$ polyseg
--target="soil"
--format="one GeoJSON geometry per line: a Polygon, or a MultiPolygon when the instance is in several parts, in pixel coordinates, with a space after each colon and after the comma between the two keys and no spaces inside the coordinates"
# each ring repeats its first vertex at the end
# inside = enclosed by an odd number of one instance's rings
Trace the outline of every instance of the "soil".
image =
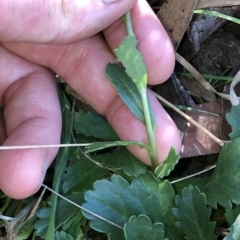
{"type": "Polygon", "coordinates": [[[230,73],[235,65],[236,65],[240,58],[240,40],[239,27],[237,24],[229,23],[212,35],[207,41],[203,43],[198,53],[194,59],[193,59],[192,63],[200,73],[205,74],[209,74],[217,76],[226,75],[230,73]]]}

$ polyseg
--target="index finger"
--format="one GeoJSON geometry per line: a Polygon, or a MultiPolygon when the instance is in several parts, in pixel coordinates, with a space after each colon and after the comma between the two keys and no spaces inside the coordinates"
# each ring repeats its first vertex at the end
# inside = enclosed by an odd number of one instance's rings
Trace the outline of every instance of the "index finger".
{"type": "MultiPolygon", "coordinates": [[[[105,72],[106,65],[110,62],[114,62],[115,57],[106,42],[99,36],[92,37],[72,44],[58,45],[11,43],[4,44],[5,47],[30,60],[37,63],[48,67],[58,74],[96,110],[107,117],[108,121],[119,135],[122,140],[131,141],[141,141],[147,143],[148,140],[145,127],[130,111],[120,100],[115,90],[107,78],[105,72]]],[[[147,4],[145,0],[139,0],[138,5],[133,10],[132,16],[135,30],[139,43],[143,51],[143,56],[148,68],[149,78],[149,83],[164,81],[170,74],[174,64],[174,56],[170,41],[161,25],[147,4]],[[143,12],[147,16],[148,24],[143,25],[143,21],[147,20],[137,16],[143,12]],[[149,38],[143,37],[146,32],[151,33],[153,37],[149,38]],[[167,52],[164,48],[169,48],[169,52],[167,56],[162,55],[167,52]],[[138,30],[145,26],[142,32],[138,30]],[[151,49],[147,46],[152,43],[151,49]],[[157,60],[152,62],[151,57],[157,60]],[[166,65],[165,61],[170,63],[166,65]],[[146,10],[142,9],[146,7],[146,10]]],[[[158,147],[158,155],[159,163],[165,159],[172,145],[179,151],[181,142],[177,128],[173,122],[154,97],[151,97],[151,102],[156,119],[156,140],[158,147]]],[[[115,41],[113,33],[113,39],[107,39],[109,44],[113,48],[115,43],[120,41],[125,32],[123,27],[115,28],[117,36],[115,41]]],[[[148,153],[144,150],[136,149],[132,151],[139,159],[149,164],[148,153]]],[[[123,24],[120,20],[117,24],[123,24]]]]}
{"type": "Polygon", "coordinates": [[[109,4],[101,0],[90,0],[84,1],[74,0],[70,1],[62,0],[49,0],[45,1],[31,0],[17,1],[0,1],[0,14],[1,18],[0,33],[0,41],[21,41],[39,43],[68,43],[81,40],[82,39],[93,35],[102,30],[121,17],[125,13],[133,7],[137,0],[119,0],[109,4]]]}

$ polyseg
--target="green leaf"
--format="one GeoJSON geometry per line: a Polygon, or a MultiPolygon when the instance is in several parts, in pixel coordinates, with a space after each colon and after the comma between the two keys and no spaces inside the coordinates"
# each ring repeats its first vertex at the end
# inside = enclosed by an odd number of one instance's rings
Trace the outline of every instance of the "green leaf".
{"type": "Polygon", "coordinates": [[[163,229],[164,227],[162,223],[158,223],[152,224],[151,219],[145,215],[139,215],[138,217],[134,216],[133,215],[130,219],[128,224],[127,222],[124,227],[125,236],[126,240],[135,240],[139,239],[144,240],[163,240],[164,238],[164,233],[163,229]]]}
{"type": "Polygon", "coordinates": [[[90,112],[85,112],[80,110],[79,112],[75,112],[74,120],[74,124],[73,127],[77,134],[83,134],[88,137],[90,136],[101,139],[107,140],[111,140],[116,141],[114,140],[119,140],[119,138],[111,126],[105,121],[101,118],[94,115],[90,112]]]}
{"type": "Polygon", "coordinates": [[[202,193],[200,191],[197,187],[189,186],[188,188],[184,188],[181,194],[176,197],[176,208],[172,210],[179,222],[175,225],[184,232],[186,236],[185,239],[190,240],[212,240],[217,238],[214,235],[215,222],[210,222],[211,208],[207,207],[205,195],[202,193]]]}
{"type": "Polygon", "coordinates": [[[167,157],[163,163],[155,169],[154,173],[158,178],[162,178],[169,175],[171,171],[172,171],[178,162],[180,158],[179,154],[176,152],[175,148],[172,147],[167,157]]]}
{"type": "Polygon", "coordinates": [[[221,13],[220,13],[216,11],[210,11],[203,9],[205,10],[195,10],[194,13],[201,14],[203,14],[215,16],[219,18],[225,19],[229,21],[231,21],[235,23],[240,24],[240,19],[234,17],[221,13]]]}
{"type": "Polygon", "coordinates": [[[175,206],[175,193],[171,185],[168,180],[161,182],[154,176],[152,172],[148,171],[148,172],[139,176],[138,179],[141,183],[148,193],[150,195],[154,195],[158,198],[159,208],[159,217],[164,226],[165,237],[176,240],[183,240],[174,224],[175,220],[176,222],[174,215],[172,214],[172,210],[175,206]]]}
{"type": "Polygon", "coordinates": [[[239,229],[240,223],[240,215],[239,215],[236,220],[230,228],[227,229],[231,232],[223,239],[226,240],[239,240],[240,238],[240,227],[239,229]]]}
{"type": "MultiPolygon", "coordinates": [[[[82,214],[81,211],[81,209],[75,206],[68,202],[64,199],[59,199],[57,207],[56,220],[55,218],[56,224],[56,229],[58,229],[70,219],[70,218],[74,217],[78,214],[82,214]]],[[[84,193],[80,192],[78,192],[64,197],[79,205],[81,205],[84,201],[84,193]]]]}
{"type": "Polygon", "coordinates": [[[88,213],[83,212],[86,217],[91,220],[91,227],[98,231],[107,233],[113,239],[124,239],[123,234],[123,228],[125,223],[127,223],[131,216],[136,215],[145,214],[150,217],[153,223],[160,222],[159,215],[159,206],[156,195],[149,196],[146,190],[138,180],[134,180],[130,185],[127,181],[120,176],[116,175],[112,175],[111,180],[105,180],[96,181],[93,186],[95,190],[91,191],[86,191],[85,196],[86,203],[83,204],[83,207],[93,212],[106,220],[104,221],[88,213]]]}
{"type": "Polygon", "coordinates": [[[87,220],[84,216],[83,218],[82,211],[81,213],[77,213],[61,226],[61,229],[66,232],[66,233],[71,235],[74,239],[75,240],[81,240],[85,239],[85,234],[81,226],[86,226],[87,222],[87,220]]]}
{"type": "Polygon", "coordinates": [[[175,203],[174,201],[175,197],[175,193],[172,187],[172,186],[168,180],[165,180],[165,181],[159,184],[158,187],[158,194],[159,202],[161,206],[161,210],[163,211],[170,210],[174,207],[175,207],[175,203]]]}
{"type": "Polygon", "coordinates": [[[239,216],[240,212],[240,205],[233,205],[233,208],[231,209],[225,209],[225,213],[224,215],[229,225],[232,225],[238,216],[239,216]]]}
{"type": "Polygon", "coordinates": [[[47,208],[40,208],[36,213],[36,215],[39,219],[35,222],[34,227],[36,231],[36,235],[41,237],[45,237],[46,235],[47,229],[49,222],[51,212],[51,208],[49,207],[45,207],[47,208]]]}
{"type": "Polygon", "coordinates": [[[14,239],[15,240],[20,240],[29,239],[29,236],[33,233],[34,229],[34,222],[35,222],[37,218],[35,214],[33,217],[25,221],[20,227],[17,234],[14,239]]]}
{"type": "Polygon", "coordinates": [[[159,206],[162,213],[167,210],[171,210],[175,205],[175,194],[174,190],[168,180],[166,180],[162,182],[154,176],[152,172],[148,171],[147,173],[141,175],[136,179],[141,182],[142,186],[145,188],[149,195],[155,195],[158,199],[159,206]]]}
{"type": "Polygon", "coordinates": [[[65,232],[61,231],[62,232],[56,232],[55,235],[55,240],[74,240],[73,237],[65,232]]]}
{"type": "Polygon", "coordinates": [[[176,221],[176,220],[173,216],[173,215],[172,211],[168,210],[164,212],[163,211],[162,218],[163,216],[163,220],[162,222],[164,226],[165,236],[168,239],[181,240],[183,239],[178,228],[177,229],[175,225],[176,221]]]}
{"type": "Polygon", "coordinates": [[[91,188],[93,183],[97,180],[101,179],[110,172],[106,169],[100,167],[89,160],[85,158],[81,158],[83,159],[77,161],[77,162],[66,169],[66,173],[63,176],[63,183],[62,190],[64,194],[74,192],[82,192],[91,188]]]}
{"type": "Polygon", "coordinates": [[[119,95],[125,104],[127,105],[130,110],[138,119],[144,123],[145,122],[144,117],[142,103],[141,97],[136,85],[131,79],[125,72],[123,68],[118,65],[113,63],[109,63],[106,68],[106,73],[109,79],[116,89],[119,95]]]}
{"type": "Polygon", "coordinates": [[[118,147],[113,153],[101,155],[94,157],[94,160],[100,162],[102,167],[107,168],[113,168],[117,170],[118,170],[122,169],[124,173],[128,175],[129,176],[134,176],[136,177],[140,175],[140,174],[144,174],[147,170],[147,166],[135,157],[124,147],[118,147]]]}
{"type": "Polygon", "coordinates": [[[128,36],[124,38],[124,39],[121,43],[119,47],[120,48],[115,49],[114,52],[117,57],[117,60],[122,63],[126,70],[127,75],[129,76],[136,85],[139,90],[141,91],[146,89],[147,81],[147,71],[145,63],[143,61],[142,55],[137,49],[137,40],[135,36],[128,36]]]}
{"type": "Polygon", "coordinates": [[[137,142],[131,141],[127,142],[121,141],[113,141],[111,142],[95,142],[85,147],[85,152],[88,153],[94,152],[100,150],[106,149],[106,148],[122,146],[133,145],[137,146],[144,147],[147,149],[149,149],[149,146],[141,142],[137,142]]]}
{"type": "Polygon", "coordinates": [[[158,187],[158,194],[159,202],[161,206],[162,215],[161,219],[164,226],[165,235],[168,239],[181,240],[182,240],[182,238],[177,229],[175,226],[176,219],[172,212],[172,210],[175,206],[175,201],[174,203],[175,197],[175,193],[171,185],[168,180],[163,181],[165,182],[159,184],[158,187]]]}
{"type": "MultiPolygon", "coordinates": [[[[208,176],[203,178],[201,177],[195,177],[184,179],[186,180],[179,181],[173,184],[173,187],[176,193],[176,194],[180,194],[183,188],[188,187],[190,185],[197,186],[200,190],[200,191],[204,193],[202,189],[209,181],[210,177],[208,176]]],[[[172,179],[170,180],[174,180],[176,179],[172,179]]]]}
{"type": "MultiPolygon", "coordinates": [[[[71,138],[70,123],[69,118],[70,120],[70,103],[66,96],[65,92],[60,88],[62,87],[58,87],[58,92],[62,110],[62,128],[61,143],[62,143],[66,144],[71,142],[71,138]]],[[[54,176],[53,181],[53,185],[52,187],[54,191],[58,192],[60,186],[61,176],[65,170],[67,164],[69,152],[69,148],[65,147],[66,148],[60,148],[56,157],[55,162],[54,176]]],[[[51,240],[54,238],[55,220],[56,209],[58,196],[52,193],[51,198],[51,212],[48,225],[46,236],[46,240],[51,240]]]]}
{"type": "MultiPolygon", "coordinates": [[[[157,179],[155,175],[150,171],[148,170],[146,173],[141,175],[137,178],[141,183],[148,193],[150,195],[155,194],[158,198],[158,188],[160,183],[163,183],[158,179],[157,179]]],[[[128,181],[131,181],[132,183],[133,179],[132,179],[128,181]]]]}
{"type": "MultiPolygon", "coordinates": [[[[54,231],[59,228],[65,223],[72,217],[81,212],[80,208],[78,208],[70,203],[63,199],[59,199],[58,203],[57,204],[55,220],[55,226],[54,231]]],[[[36,213],[36,215],[39,219],[35,222],[34,226],[36,230],[36,235],[45,238],[50,217],[51,209],[50,207],[46,207],[44,208],[40,208],[36,213]]],[[[67,198],[76,203],[80,205],[83,203],[83,193],[75,193],[75,194],[68,196],[67,197],[67,198]]]]}
{"type": "Polygon", "coordinates": [[[208,182],[202,189],[206,196],[208,205],[214,208],[217,208],[217,203],[227,208],[231,208],[231,202],[236,204],[240,204],[240,193],[239,189],[240,183],[240,153],[239,149],[240,143],[240,138],[238,138],[233,140],[230,144],[225,144],[220,153],[218,160],[217,165],[213,173],[208,182]]]}
{"type": "Polygon", "coordinates": [[[231,112],[226,114],[226,118],[228,122],[231,126],[232,127],[232,131],[229,135],[232,140],[237,138],[240,137],[240,126],[239,122],[240,114],[240,104],[236,106],[232,106],[231,112]]]}

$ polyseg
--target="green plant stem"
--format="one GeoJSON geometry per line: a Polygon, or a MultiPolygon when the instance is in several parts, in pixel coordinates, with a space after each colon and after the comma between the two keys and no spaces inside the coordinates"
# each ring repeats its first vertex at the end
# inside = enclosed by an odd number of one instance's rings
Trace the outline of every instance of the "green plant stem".
{"type": "MultiPolygon", "coordinates": [[[[215,80],[224,81],[224,85],[227,82],[231,82],[233,79],[233,77],[223,76],[218,76],[206,74],[202,74],[203,77],[207,79],[215,80]]],[[[177,74],[191,78],[192,76],[192,78],[194,77],[193,74],[189,73],[177,72],[177,74]]]]}
{"type": "Polygon", "coordinates": [[[141,96],[143,107],[145,122],[147,130],[149,143],[150,147],[149,153],[150,155],[152,167],[154,170],[157,166],[157,153],[155,135],[155,130],[153,125],[152,122],[149,106],[147,96],[146,90],[145,90],[141,92],[141,96]]]}
{"type": "Polygon", "coordinates": [[[240,19],[230,16],[214,11],[202,10],[195,10],[194,13],[201,14],[210,15],[225,19],[229,21],[231,21],[235,23],[240,24],[240,19]]]}
{"type": "MultiPolygon", "coordinates": [[[[70,125],[69,121],[70,117],[70,103],[61,87],[60,86],[58,87],[59,99],[61,104],[62,112],[62,120],[63,122],[62,127],[62,131],[61,142],[68,143],[72,142],[71,141],[70,125]]],[[[60,186],[61,176],[64,172],[67,164],[69,151],[69,148],[61,148],[58,152],[55,162],[55,166],[53,182],[53,188],[55,191],[59,191],[60,186]]],[[[54,239],[55,229],[55,219],[57,204],[58,196],[54,194],[54,195],[51,196],[51,210],[49,222],[45,238],[45,240],[50,240],[54,239]]]]}
{"type": "Polygon", "coordinates": [[[124,20],[128,36],[134,36],[134,34],[131,21],[131,16],[130,11],[126,13],[124,17],[124,20]]]}
{"type": "MultiPolygon", "coordinates": [[[[151,114],[150,111],[147,96],[147,91],[146,93],[147,86],[145,86],[144,89],[139,89],[141,97],[143,107],[145,122],[147,130],[150,149],[148,150],[151,160],[152,167],[154,170],[157,166],[157,155],[156,144],[154,127],[152,124],[151,114]]],[[[124,17],[125,24],[128,36],[134,36],[133,28],[132,27],[131,16],[130,11],[126,13],[124,17]]]]}

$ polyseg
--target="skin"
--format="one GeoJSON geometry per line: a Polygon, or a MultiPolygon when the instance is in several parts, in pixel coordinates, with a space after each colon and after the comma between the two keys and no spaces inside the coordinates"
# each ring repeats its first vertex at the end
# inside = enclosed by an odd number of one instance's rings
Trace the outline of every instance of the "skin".
{"type": "MultiPolygon", "coordinates": [[[[100,113],[105,116],[122,140],[133,140],[147,142],[146,130],[143,124],[137,120],[119,98],[115,90],[106,77],[105,72],[106,64],[115,60],[112,50],[117,47],[126,34],[121,16],[131,9],[133,27],[138,41],[138,48],[142,52],[149,74],[149,84],[158,84],[164,82],[170,75],[174,66],[174,52],[170,41],[165,31],[145,0],[119,0],[112,3],[105,3],[100,0],[78,1],[50,0],[39,3],[39,0],[26,1],[1,1],[0,6],[1,23],[0,28],[0,102],[5,111],[0,111],[0,140],[3,145],[20,145],[55,144],[60,142],[61,128],[61,114],[53,71],[58,74],[95,109],[100,113]],[[97,32],[103,31],[105,41],[97,32]]],[[[25,198],[38,190],[45,175],[46,170],[53,160],[58,150],[54,148],[50,149],[41,149],[0,151],[0,188],[8,195],[13,198],[25,198]]],[[[156,119],[156,138],[159,164],[165,159],[172,145],[179,151],[181,144],[180,136],[175,125],[149,90],[148,94],[156,119]]],[[[150,164],[150,160],[146,150],[136,147],[130,147],[130,151],[145,163],[150,164]]]]}

